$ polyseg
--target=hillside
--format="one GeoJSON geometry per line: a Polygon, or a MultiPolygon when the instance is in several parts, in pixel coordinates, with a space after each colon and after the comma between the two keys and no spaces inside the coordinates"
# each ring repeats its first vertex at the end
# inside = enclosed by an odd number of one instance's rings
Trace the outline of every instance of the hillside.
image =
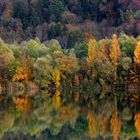
{"type": "Polygon", "coordinates": [[[15,41],[20,42],[37,36],[40,40],[44,42],[44,41],[49,39],[56,38],[60,42],[63,47],[71,47],[67,45],[73,36],[77,41],[80,35],[85,33],[90,32],[98,40],[105,37],[111,37],[113,33],[120,34],[118,33],[123,32],[129,35],[138,36],[140,33],[140,1],[138,0],[79,0],[0,0],[0,37],[7,42],[11,43],[15,41]],[[74,33],[76,29],[76,34],[74,33]]]}

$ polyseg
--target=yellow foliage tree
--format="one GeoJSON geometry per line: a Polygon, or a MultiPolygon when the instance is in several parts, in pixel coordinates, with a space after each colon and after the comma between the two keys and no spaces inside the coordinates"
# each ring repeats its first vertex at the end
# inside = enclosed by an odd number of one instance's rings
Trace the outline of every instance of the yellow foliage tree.
{"type": "Polygon", "coordinates": [[[121,122],[117,112],[115,112],[112,116],[110,122],[110,127],[112,131],[113,137],[114,140],[118,140],[118,137],[121,131],[121,122]]]}
{"type": "Polygon", "coordinates": [[[61,80],[60,75],[60,70],[56,69],[54,71],[53,69],[52,75],[52,79],[56,86],[57,87],[61,86],[60,85],[60,78],[61,80]]]}
{"type": "Polygon", "coordinates": [[[78,62],[76,56],[73,54],[68,55],[70,56],[66,56],[62,57],[60,61],[59,62],[59,67],[60,71],[65,72],[71,73],[77,70],[78,69],[77,65],[78,67],[78,62]]]}
{"type": "MultiPolygon", "coordinates": [[[[60,107],[61,103],[60,90],[58,89],[56,89],[56,91],[52,98],[53,107],[56,109],[58,109],[60,107]]],[[[54,69],[52,73],[52,79],[56,86],[56,88],[59,88],[60,86],[60,78],[61,80],[60,75],[60,70],[56,69],[54,69]]]]}
{"type": "Polygon", "coordinates": [[[120,47],[119,44],[118,39],[116,34],[115,33],[112,37],[112,47],[110,51],[110,55],[112,63],[112,64],[116,64],[121,55],[120,47]]]}
{"type": "Polygon", "coordinates": [[[134,51],[134,60],[136,64],[140,64],[140,41],[138,41],[136,47],[134,51]]]}
{"type": "Polygon", "coordinates": [[[135,114],[135,117],[134,118],[136,131],[138,136],[140,136],[140,113],[135,114]]]}
{"type": "Polygon", "coordinates": [[[94,114],[90,111],[88,111],[87,119],[88,121],[88,133],[90,137],[96,137],[97,135],[97,126],[98,128],[97,120],[94,114]]]}
{"type": "Polygon", "coordinates": [[[88,42],[88,55],[87,60],[88,64],[92,64],[94,61],[96,54],[97,49],[96,51],[97,48],[96,47],[97,44],[95,39],[89,39],[88,42]]]}
{"type": "Polygon", "coordinates": [[[58,90],[56,90],[55,94],[52,98],[52,103],[54,108],[57,109],[61,106],[61,102],[60,91],[58,90]]]}

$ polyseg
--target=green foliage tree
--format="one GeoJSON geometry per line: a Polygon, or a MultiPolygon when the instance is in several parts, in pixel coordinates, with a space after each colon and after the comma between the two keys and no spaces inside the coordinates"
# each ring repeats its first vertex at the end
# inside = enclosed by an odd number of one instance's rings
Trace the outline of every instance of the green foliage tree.
{"type": "Polygon", "coordinates": [[[124,34],[122,34],[119,38],[119,44],[120,42],[122,52],[124,56],[127,56],[132,58],[133,56],[133,54],[136,44],[137,41],[136,40],[133,36],[128,36],[124,34]]]}
{"type": "Polygon", "coordinates": [[[20,2],[19,1],[15,3],[13,11],[13,17],[21,20],[22,23],[25,28],[26,26],[27,28],[29,19],[28,15],[28,11],[29,10],[25,9],[24,5],[20,2]]]}
{"type": "Polygon", "coordinates": [[[11,78],[13,77],[16,72],[17,67],[21,66],[20,65],[20,62],[17,60],[13,60],[8,66],[9,74],[11,78]]]}
{"type": "Polygon", "coordinates": [[[48,55],[43,57],[37,58],[37,59],[34,64],[33,67],[33,75],[36,83],[42,87],[48,87],[48,85],[50,82],[51,78],[51,74],[53,67],[52,68],[51,63],[52,59],[51,56],[48,55]]]}
{"type": "Polygon", "coordinates": [[[86,132],[88,129],[88,122],[86,118],[79,116],[77,119],[74,129],[75,133],[75,135],[79,136],[86,132]]]}
{"type": "Polygon", "coordinates": [[[75,53],[77,58],[82,59],[82,58],[86,58],[88,53],[88,46],[86,42],[77,42],[76,44],[75,42],[74,51],[75,53]]]}
{"type": "Polygon", "coordinates": [[[65,34],[66,30],[66,27],[60,23],[56,23],[58,24],[51,24],[48,29],[48,39],[50,39],[55,38],[64,34],[65,34]]]}
{"type": "Polygon", "coordinates": [[[1,119],[0,120],[0,125],[1,123],[0,130],[0,137],[1,139],[4,134],[5,133],[9,131],[10,129],[10,127],[11,129],[14,123],[14,118],[9,114],[7,113],[9,112],[0,112],[1,119]]]}
{"type": "Polygon", "coordinates": [[[48,10],[49,20],[52,21],[59,21],[61,17],[61,15],[65,10],[66,9],[63,1],[61,0],[49,0],[48,3],[48,10]]]}
{"type": "Polygon", "coordinates": [[[29,56],[33,58],[37,58],[47,54],[48,50],[46,46],[45,45],[38,42],[34,40],[29,40],[31,41],[24,42],[23,45],[23,51],[25,51],[29,56]]]}
{"type": "Polygon", "coordinates": [[[0,40],[0,51],[1,61],[1,65],[5,66],[9,64],[11,61],[15,59],[14,56],[13,52],[8,46],[1,38],[0,40]]]}
{"type": "Polygon", "coordinates": [[[95,20],[97,20],[97,16],[99,11],[98,8],[99,5],[97,4],[99,4],[98,1],[86,0],[81,0],[82,14],[84,15],[81,15],[85,18],[83,19],[88,18],[95,20]]]}
{"type": "Polygon", "coordinates": [[[67,48],[73,48],[76,42],[79,42],[84,41],[84,35],[81,31],[77,30],[73,30],[69,32],[68,35],[68,43],[67,48]]]}

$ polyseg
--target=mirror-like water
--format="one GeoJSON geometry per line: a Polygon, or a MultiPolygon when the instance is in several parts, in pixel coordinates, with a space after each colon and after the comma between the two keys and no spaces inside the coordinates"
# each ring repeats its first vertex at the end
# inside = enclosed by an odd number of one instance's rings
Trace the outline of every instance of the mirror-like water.
{"type": "Polygon", "coordinates": [[[92,87],[93,89],[89,87],[81,86],[80,88],[75,86],[72,90],[70,86],[65,89],[53,89],[49,91],[36,89],[28,91],[22,89],[10,93],[2,92],[0,96],[0,136],[2,140],[23,140],[21,139],[30,140],[78,140],[107,139],[113,139],[115,140],[119,138],[124,139],[132,139],[136,137],[140,134],[140,113],[138,113],[139,106],[139,102],[135,102],[137,99],[136,94],[138,91],[135,86],[129,87],[129,90],[125,91],[125,85],[114,86],[114,93],[110,87],[107,87],[105,89],[96,83],[96,88],[92,87]],[[133,93],[133,97],[129,96],[133,93]]]}

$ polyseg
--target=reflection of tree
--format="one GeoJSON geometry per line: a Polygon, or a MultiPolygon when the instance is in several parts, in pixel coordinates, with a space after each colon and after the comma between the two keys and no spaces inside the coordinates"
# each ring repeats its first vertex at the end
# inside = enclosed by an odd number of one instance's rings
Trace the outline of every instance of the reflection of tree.
{"type": "Polygon", "coordinates": [[[34,119],[36,120],[31,120],[27,125],[27,131],[31,136],[35,136],[36,135],[37,136],[38,135],[47,128],[47,124],[43,121],[38,120],[34,119]]]}
{"type": "Polygon", "coordinates": [[[55,109],[57,109],[61,106],[61,102],[60,91],[58,90],[56,90],[55,93],[52,98],[52,104],[55,109]]]}
{"type": "Polygon", "coordinates": [[[117,112],[114,112],[112,115],[110,122],[110,127],[113,135],[113,139],[116,140],[118,140],[118,137],[121,131],[121,125],[122,125],[119,117],[117,112]]]}
{"type": "Polygon", "coordinates": [[[19,112],[23,112],[29,110],[31,108],[30,104],[30,100],[28,96],[23,97],[25,96],[21,97],[13,97],[13,102],[15,103],[16,107],[16,108],[19,112]]]}
{"type": "Polygon", "coordinates": [[[98,135],[98,131],[97,128],[98,130],[97,126],[98,128],[97,119],[94,113],[90,111],[89,111],[87,116],[88,124],[88,129],[89,131],[88,132],[90,137],[96,137],[98,135]]]}
{"type": "Polygon", "coordinates": [[[45,103],[40,107],[34,111],[35,115],[37,119],[41,123],[42,120],[46,126],[46,128],[48,128],[51,132],[52,134],[56,134],[60,132],[61,128],[65,125],[64,124],[69,122],[72,125],[70,126],[74,126],[75,123],[78,116],[78,108],[73,106],[62,106],[58,108],[60,109],[54,110],[52,104],[51,106],[51,102],[49,103],[50,102],[46,103],[48,102],[45,103]]]}
{"type": "Polygon", "coordinates": [[[134,118],[136,131],[138,136],[140,136],[140,113],[135,114],[135,117],[134,118]]]}
{"type": "Polygon", "coordinates": [[[12,116],[6,112],[0,112],[0,136],[1,138],[4,134],[5,133],[9,131],[10,129],[14,124],[14,120],[13,116],[12,116]]]}

